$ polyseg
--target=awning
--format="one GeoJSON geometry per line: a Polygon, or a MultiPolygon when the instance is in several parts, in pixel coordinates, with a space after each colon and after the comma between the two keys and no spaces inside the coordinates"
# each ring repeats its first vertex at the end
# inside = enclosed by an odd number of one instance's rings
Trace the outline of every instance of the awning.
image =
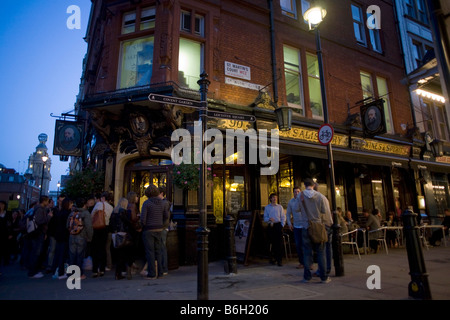
{"type": "MultiPolygon", "coordinates": [[[[353,163],[388,166],[391,167],[395,167],[408,168],[409,158],[386,154],[382,154],[366,151],[340,148],[335,147],[332,148],[334,161],[339,161],[353,163]]],[[[305,156],[323,159],[327,159],[327,151],[325,146],[289,140],[280,140],[280,152],[281,154],[305,156]]]]}
{"type": "Polygon", "coordinates": [[[411,165],[414,169],[421,170],[427,170],[430,172],[437,172],[449,174],[450,172],[450,164],[446,163],[436,162],[427,161],[414,159],[411,159],[411,165]]]}

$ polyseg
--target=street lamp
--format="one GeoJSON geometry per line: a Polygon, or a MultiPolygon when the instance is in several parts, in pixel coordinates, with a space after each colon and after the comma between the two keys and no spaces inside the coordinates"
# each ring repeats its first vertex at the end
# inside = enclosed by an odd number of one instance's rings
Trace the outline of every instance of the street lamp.
{"type": "Polygon", "coordinates": [[[44,183],[43,179],[44,180],[45,164],[48,159],[48,157],[44,155],[45,156],[42,156],[43,165],[42,170],[41,182],[40,197],[42,196],[42,192],[44,187],[44,183]]]}
{"type": "MultiPolygon", "coordinates": [[[[330,184],[331,192],[331,201],[333,218],[333,222],[332,231],[333,229],[332,239],[333,257],[336,276],[344,276],[343,257],[340,233],[340,227],[337,216],[336,209],[335,179],[334,170],[333,156],[331,142],[327,144],[327,153],[329,165],[330,184]]],[[[304,18],[309,24],[309,29],[315,31],[316,46],[320,81],[321,95],[323,107],[324,121],[325,124],[329,124],[329,120],[327,103],[324,72],[323,67],[322,51],[321,46],[319,29],[319,25],[323,20],[326,15],[326,10],[317,5],[307,10],[304,14],[304,18]]]]}
{"type": "Polygon", "coordinates": [[[61,187],[60,181],[58,181],[57,186],[57,200],[59,196],[60,185],[61,187]]]}

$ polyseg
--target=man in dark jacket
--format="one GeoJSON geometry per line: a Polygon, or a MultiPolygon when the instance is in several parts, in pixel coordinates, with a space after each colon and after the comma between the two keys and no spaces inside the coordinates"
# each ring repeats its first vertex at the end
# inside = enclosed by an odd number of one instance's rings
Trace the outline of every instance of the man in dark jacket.
{"type": "Polygon", "coordinates": [[[160,193],[158,187],[152,184],[145,190],[145,194],[149,199],[144,202],[142,207],[141,218],[143,229],[142,235],[143,239],[148,267],[146,279],[155,279],[156,276],[161,277],[163,276],[162,263],[161,265],[162,257],[162,248],[161,234],[164,222],[169,218],[169,203],[159,197],[160,193]],[[155,270],[155,257],[157,262],[158,270],[155,270]]]}
{"type": "Polygon", "coordinates": [[[39,271],[41,266],[39,258],[41,254],[46,234],[48,227],[48,223],[53,215],[52,211],[48,212],[47,208],[49,201],[49,196],[41,196],[39,203],[34,209],[34,215],[37,229],[34,233],[29,235],[31,240],[30,261],[30,267],[28,271],[28,276],[31,278],[42,278],[43,274],[39,271]]]}

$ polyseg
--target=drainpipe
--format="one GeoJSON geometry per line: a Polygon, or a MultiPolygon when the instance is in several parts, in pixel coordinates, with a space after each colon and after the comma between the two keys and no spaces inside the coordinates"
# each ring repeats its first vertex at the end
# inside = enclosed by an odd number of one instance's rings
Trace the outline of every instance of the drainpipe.
{"type": "Polygon", "coordinates": [[[273,88],[273,98],[276,105],[278,101],[278,96],[277,75],[276,53],[275,48],[275,36],[274,21],[273,0],[268,0],[268,2],[270,13],[270,24],[271,46],[271,52],[272,66],[273,88]]]}

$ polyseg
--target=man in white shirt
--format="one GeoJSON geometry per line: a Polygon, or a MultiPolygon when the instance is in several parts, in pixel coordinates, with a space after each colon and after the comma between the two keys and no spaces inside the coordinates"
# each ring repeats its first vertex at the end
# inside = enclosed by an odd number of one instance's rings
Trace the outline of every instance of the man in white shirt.
{"type": "Polygon", "coordinates": [[[271,252],[271,259],[270,261],[273,265],[276,262],[278,266],[282,267],[282,230],[286,222],[286,218],[283,207],[277,203],[278,197],[274,192],[269,197],[270,203],[265,207],[264,212],[264,222],[268,222],[268,236],[270,241],[272,245],[271,252]]]}

